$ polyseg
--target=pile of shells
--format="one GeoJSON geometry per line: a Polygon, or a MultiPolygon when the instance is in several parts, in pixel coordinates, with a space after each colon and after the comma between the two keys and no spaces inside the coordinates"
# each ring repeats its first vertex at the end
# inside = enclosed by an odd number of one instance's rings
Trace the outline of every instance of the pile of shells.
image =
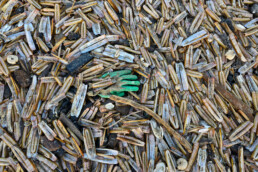
{"type": "Polygon", "coordinates": [[[85,171],[118,172],[122,171],[153,172],[174,172],[179,171],[208,172],[253,172],[258,170],[258,69],[258,53],[257,49],[258,35],[258,0],[107,0],[103,1],[85,0],[80,1],[58,0],[0,0],[0,157],[0,171],[34,172],[39,171],[85,171]],[[102,98],[97,94],[116,83],[113,79],[100,77],[106,72],[130,69],[133,75],[137,75],[140,82],[139,91],[135,92],[128,91],[123,98],[113,95],[108,98],[102,98]]]}

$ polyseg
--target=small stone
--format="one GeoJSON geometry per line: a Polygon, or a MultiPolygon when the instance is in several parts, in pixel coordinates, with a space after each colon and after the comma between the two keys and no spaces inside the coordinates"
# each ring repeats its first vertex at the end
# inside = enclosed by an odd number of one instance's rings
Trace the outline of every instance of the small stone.
{"type": "Polygon", "coordinates": [[[61,145],[59,141],[57,140],[52,141],[48,140],[45,136],[42,136],[41,139],[41,144],[49,150],[51,151],[55,151],[61,148],[61,145]]]}
{"type": "Polygon", "coordinates": [[[93,59],[93,56],[88,53],[84,53],[86,54],[83,54],[79,57],[74,60],[67,65],[66,68],[69,73],[75,73],[77,71],[83,66],[91,60],[93,59]]]}
{"type": "Polygon", "coordinates": [[[233,60],[235,56],[236,55],[234,50],[228,50],[225,55],[228,60],[233,60]]]}
{"type": "Polygon", "coordinates": [[[67,37],[68,40],[77,40],[82,36],[80,34],[76,33],[70,32],[67,37]]]}
{"type": "Polygon", "coordinates": [[[112,103],[107,103],[105,106],[106,109],[111,110],[115,107],[112,103]]]}
{"type": "Polygon", "coordinates": [[[251,13],[255,15],[253,16],[256,17],[258,16],[258,4],[256,3],[252,5],[251,8],[251,13]]]}
{"type": "Polygon", "coordinates": [[[110,135],[109,133],[107,144],[108,147],[113,148],[117,145],[118,141],[116,138],[117,138],[117,135],[112,133],[110,135]]]}
{"type": "Polygon", "coordinates": [[[65,153],[65,150],[61,148],[55,151],[52,152],[59,157],[63,157],[65,153]]]}
{"type": "Polygon", "coordinates": [[[24,6],[22,6],[14,10],[14,13],[13,11],[12,16],[19,14],[24,12],[24,6]]]}
{"type": "Polygon", "coordinates": [[[129,112],[131,107],[127,105],[128,106],[116,106],[116,111],[117,111],[123,115],[127,115],[129,112]]]}
{"type": "Polygon", "coordinates": [[[6,99],[11,97],[12,95],[11,91],[7,83],[6,85],[5,83],[4,88],[4,93],[3,98],[6,99]]]}
{"type": "Polygon", "coordinates": [[[25,88],[30,86],[31,82],[31,80],[30,75],[25,72],[26,71],[20,70],[15,70],[13,74],[14,74],[14,77],[17,82],[21,87],[25,88]]]}

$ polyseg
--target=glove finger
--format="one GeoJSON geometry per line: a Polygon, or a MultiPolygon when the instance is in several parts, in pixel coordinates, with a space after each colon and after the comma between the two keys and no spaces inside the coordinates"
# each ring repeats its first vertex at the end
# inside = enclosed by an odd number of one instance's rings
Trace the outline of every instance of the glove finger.
{"type": "Polygon", "coordinates": [[[119,70],[121,71],[117,71],[109,73],[110,77],[119,76],[126,75],[131,73],[131,70],[119,70]]]}
{"type": "Polygon", "coordinates": [[[119,77],[122,79],[129,80],[136,80],[139,78],[135,75],[124,75],[119,77]]]}
{"type": "Polygon", "coordinates": [[[121,97],[125,95],[126,94],[122,91],[111,91],[113,92],[109,92],[113,95],[120,96],[121,97]]]}
{"type": "Polygon", "coordinates": [[[110,73],[111,72],[108,72],[104,74],[99,78],[104,78],[108,76],[110,73]]]}
{"type": "Polygon", "coordinates": [[[122,90],[120,91],[138,91],[139,89],[139,87],[133,86],[122,86],[122,90]]]}
{"type": "Polygon", "coordinates": [[[141,84],[140,83],[139,81],[132,81],[122,80],[121,82],[121,86],[129,85],[133,85],[137,86],[141,84]]]}
{"type": "Polygon", "coordinates": [[[111,96],[109,95],[99,94],[100,97],[105,98],[109,98],[111,96]]]}

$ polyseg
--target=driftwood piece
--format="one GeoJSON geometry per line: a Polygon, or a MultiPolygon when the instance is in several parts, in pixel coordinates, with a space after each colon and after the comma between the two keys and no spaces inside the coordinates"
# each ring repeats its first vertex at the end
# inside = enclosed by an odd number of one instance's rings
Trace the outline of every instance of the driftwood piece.
{"type": "Polygon", "coordinates": [[[82,140],[83,140],[83,136],[82,134],[78,129],[72,122],[68,117],[63,114],[61,114],[59,118],[60,121],[62,122],[69,128],[73,131],[76,136],[77,136],[82,140]]]}
{"type": "Polygon", "coordinates": [[[174,138],[178,140],[187,150],[190,154],[192,151],[192,147],[190,143],[181,135],[176,131],[167,123],[158,115],[148,108],[137,103],[129,99],[120,97],[118,96],[113,95],[109,97],[111,98],[110,99],[117,102],[129,105],[137,109],[144,111],[152,117],[160,124],[171,134],[175,137],[174,138]]]}
{"type": "MultiPolygon", "coordinates": [[[[215,82],[215,89],[219,92],[221,96],[223,96],[225,100],[229,102],[235,109],[243,111],[248,117],[251,122],[253,122],[254,121],[253,110],[249,107],[242,101],[239,99],[234,95],[225,89],[222,85],[217,82],[215,82]]],[[[208,81],[208,76],[206,75],[203,76],[204,80],[208,81]]]]}

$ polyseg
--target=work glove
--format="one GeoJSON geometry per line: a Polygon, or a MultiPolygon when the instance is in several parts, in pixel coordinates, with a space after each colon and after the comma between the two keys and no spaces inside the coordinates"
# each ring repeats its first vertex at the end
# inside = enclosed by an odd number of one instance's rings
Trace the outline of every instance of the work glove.
{"type": "Polygon", "coordinates": [[[112,95],[120,96],[121,97],[125,95],[125,92],[132,91],[138,91],[139,89],[140,82],[137,79],[139,78],[135,75],[131,75],[132,71],[130,70],[119,70],[121,71],[109,72],[101,76],[101,78],[110,78],[116,82],[114,85],[112,85],[106,89],[101,91],[100,90],[99,96],[104,98],[108,98],[112,95]]]}

